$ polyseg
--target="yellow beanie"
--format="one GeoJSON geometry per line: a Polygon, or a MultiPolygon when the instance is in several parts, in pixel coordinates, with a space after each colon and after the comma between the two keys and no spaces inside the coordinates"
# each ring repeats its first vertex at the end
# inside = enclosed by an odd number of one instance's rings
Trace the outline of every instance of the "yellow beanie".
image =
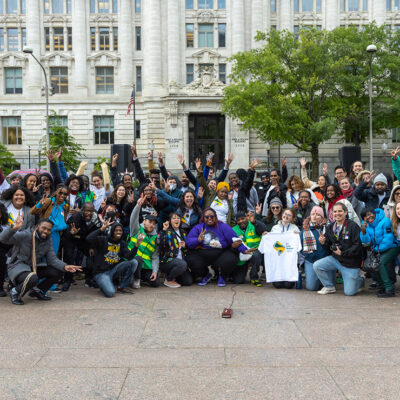
{"type": "Polygon", "coordinates": [[[229,193],[230,190],[230,187],[228,183],[226,182],[219,182],[217,185],[217,192],[224,187],[226,187],[229,193]]]}

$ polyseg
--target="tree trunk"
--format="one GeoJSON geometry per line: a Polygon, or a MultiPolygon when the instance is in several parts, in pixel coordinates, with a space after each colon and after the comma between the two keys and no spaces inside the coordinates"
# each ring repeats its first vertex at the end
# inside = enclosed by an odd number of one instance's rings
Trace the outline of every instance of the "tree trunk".
{"type": "Polygon", "coordinates": [[[317,181],[319,174],[320,176],[319,169],[319,151],[318,144],[312,144],[311,146],[311,150],[312,168],[312,180],[317,181]]]}

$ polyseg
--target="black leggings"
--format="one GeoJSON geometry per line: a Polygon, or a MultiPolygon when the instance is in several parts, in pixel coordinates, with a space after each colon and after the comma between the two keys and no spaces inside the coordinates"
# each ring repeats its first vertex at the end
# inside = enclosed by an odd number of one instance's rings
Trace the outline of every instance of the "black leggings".
{"type": "Polygon", "coordinates": [[[168,275],[166,277],[167,281],[175,280],[183,286],[189,286],[193,283],[193,279],[190,273],[187,269],[187,262],[182,259],[175,258],[170,261],[166,263],[160,263],[160,270],[168,275]]]}
{"type": "Polygon", "coordinates": [[[238,262],[239,258],[237,253],[231,248],[225,249],[209,249],[191,250],[186,259],[186,261],[194,277],[194,278],[207,276],[208,270],[208,266],[212,265],[217,272],[219,271],[224,280],[228,279],[238,262]]]}
{"type": "MultiPolygon", "coordinates": [[[[36,287],[46,293],[54,283],[55,284],[63,275],[63,272],[57,269],[50,266],[44,267],[37,267],[37,275],[32,277],[29,281],[25,289],[25,293],[32,288],[36,287]],[[44,280],[38,284],[39,280],[44,278],[44,280]]],[[[16,287],[15,285],[16,290],[20,293],[23,287],[23,283],[30,272],[23,272],[15,278],[16,287]]]]}
{"type": "Polygon", "coordinates": [[[278,282],[273,282],[272,284],[275,288],[280,289],[284,288],[285,289],[292,289],[295,285],[296,282],[280,281],[278,282]]]}

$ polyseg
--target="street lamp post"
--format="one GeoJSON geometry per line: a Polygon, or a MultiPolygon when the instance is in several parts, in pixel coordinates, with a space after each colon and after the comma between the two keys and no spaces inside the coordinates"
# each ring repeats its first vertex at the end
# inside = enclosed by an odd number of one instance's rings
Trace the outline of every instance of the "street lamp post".
{"type": "MultiPolygon", "coordinates": [[[[50,151],[50,146],[49,125],[49,97],[48,86],[47,75],[45,69],[38,59],[37,59],[33,53],[33,49],[30,47],[26,46],[23,48],[23,52],[31,55],[36,61],[40,66],[44,74],[45,80],[45,88],[46,110],[46,151],[50,151]]],[[[47,170],[50,170],[49,160],[47,159],[46,166],[47,166],[47,170]]]]}
{"type": "Polygon", "coordinates": [[[370,150],[369,154],[370,162],[369,168],[372,172],[373,168],[373,128],[372,105],[372,94],[373,96],[372,89],[372,63],[373,57],[377,50],[377,48],[375,45],[371,44],[372,45],[367,46],[366,51],[368,52],[369,56],[369,140],[370,150]]]}
{"type": "Polygon", "coordinates": [[[266,143],[267,159],[267,171],[270,172],[270,150],[271,146],[270,146],[269,142],[266,143]]]}

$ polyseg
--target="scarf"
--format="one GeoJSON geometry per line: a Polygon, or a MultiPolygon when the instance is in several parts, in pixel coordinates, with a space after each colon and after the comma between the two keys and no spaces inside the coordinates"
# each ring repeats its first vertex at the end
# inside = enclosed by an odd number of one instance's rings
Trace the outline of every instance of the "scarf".
{"type": "Polygon", "coordinates": [[[312,253],[317,250],[317,244],[316,239],[311,229],[313,226],[316,230],[321,229],[321,226],[315,225],[311,222],[310,222],[309,226],[303,230],[303,252],[307,254],[312,253]]]}
{"type": "Polygon", "coordinates": [[[342,190],[343,195],[347,198],[351,197],[352,196],[354,192],[354,188],[352,187],[351,187],[347,190],[342,190]]]}
{"type": "Polygon", "coordinates": [[[331,201],[332,200],[328,200],[328,211],[327,215],[330,222],[334,222],[333,215],[333,211],[332,209],[335,204],[340,200],[344,199],[346,198],[342,195],[339,196],[339,197],[331,201]]]}

